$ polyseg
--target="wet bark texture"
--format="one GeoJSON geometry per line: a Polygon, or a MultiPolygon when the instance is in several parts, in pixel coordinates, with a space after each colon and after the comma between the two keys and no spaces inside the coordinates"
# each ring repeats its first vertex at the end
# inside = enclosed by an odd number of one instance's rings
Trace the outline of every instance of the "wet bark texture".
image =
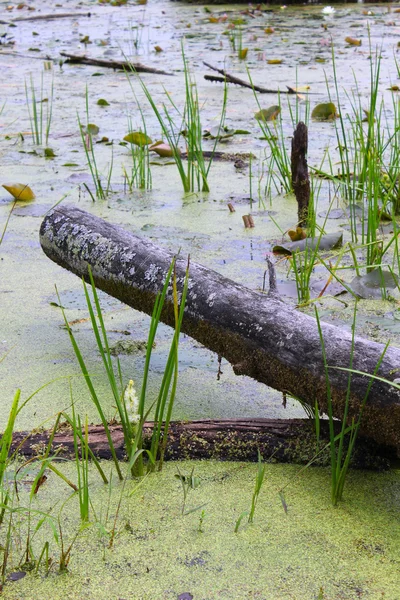
{"type": "MultiPolygon", "coordinates": [[[[229,361],[237,375],[246,375],[285,393],[292,394],[312,406],[317,401],[321,410],[326,411],[327,405],[326,385],[320,339],[315,319],[295,310],[272,295],[268,297],[253,291],[199,264],[191,263],[187,301],[182,327],[183,331],[229,361]]],[[[63,205],[48,213],[41,226],[40,239],[43,250],[53,261],[79,276],[87,279],[89,264],[97,287],[137,310],[151,314],[156,294],[161,288],[173,257],[171,253],[132,233],[72,206],[63,205]]],[[[400,392],[383,382],[375,381],[370,391],[362,422],[362,433],[379,443],[394,447],[400,457],[400,392]]],[[[322,328],[329,370],[334,415],[340,419],[342,415],[346,396],[348,373],[334,367],[349,367],[352,343],[350,334],[332,325],[322,323],[322,328]]],[[[353,369],[372,374],[384,349],[382,345],[356,336],[354,348],[353,369]]],[[[370,378],[355,374],[352,379],[349,417],[357,418],[370,378]]],[[[388,348],[379,370],[379,375],[393,381],[398,375],[400,367],[400,349],[388,348]]],[[[172,295],[170,291],[162,315],[162,321],[172,326],[174,322],[172,295]]],[[[187,263],[187,257],[177,259],[177,272],[178,286],[182,289],[187,263]]]]}
{"type": "MultiPolygon", "coordinates": [[[[172,422],[169,429],[165,460],[212,459],[235,461],[258,461],[258,449],[264,460],[273,462],[306,464],[318,454],[314,464],[324,466],[330,464],[329,451],[326,447],[329,437],[327,421],[321,423],[320,443],[317,449],[313,422],[307,419],[280,420],[258,419],[233,419],[229,420],[207,420],[188,422],[172,422]]],[[[388,467],[389,461],[386,448],[373,446],[364,440],[360,440],[352,459],[352,467],[382,470],[388,467]]],[[[21,432],[14,433],[12,446],[12,450],[26,457],[41,455],[48,444],[51,431],[45,431],[33,434],[21,432]]],[[[102,425],[89,426],[88,439],[90,448],[98,458],[107,459],[112,458],[107,439],[102,425]]],[[[73,458],[75,454],[73,435],[70,428],[62,429],[55,434],[52,448],[60,458],[73,458]]],[[[125,448],[122,428],[118,425],[110,425],[111,434],[118,459],[125,459],[125,448]]],[[[150,448],[152,423],[145,423],[143,443],[145,448],[150,448]]]]}
{"type": "Polygon", "coordinates": [[[298,226],[305,228],[307,225],[308,211],[310,195],[310,185],[306,155],[308,150],[308,132],[307,127],[303,122],[299,122],[296,128],[292,140],[291,157],[292,184],[298,206],[298,226]]]}

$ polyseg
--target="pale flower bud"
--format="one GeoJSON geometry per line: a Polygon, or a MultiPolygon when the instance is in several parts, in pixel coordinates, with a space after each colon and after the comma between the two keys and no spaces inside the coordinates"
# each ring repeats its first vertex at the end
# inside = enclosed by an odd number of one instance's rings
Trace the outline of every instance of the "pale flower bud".
{"type": "Polygon", "coordinates": [[[134,425],[140,422],[139,408],[139,399],[135,389],[133,380],[129,380],[124,393],[124,402],[129,416],[130,422],[134,425]]]}

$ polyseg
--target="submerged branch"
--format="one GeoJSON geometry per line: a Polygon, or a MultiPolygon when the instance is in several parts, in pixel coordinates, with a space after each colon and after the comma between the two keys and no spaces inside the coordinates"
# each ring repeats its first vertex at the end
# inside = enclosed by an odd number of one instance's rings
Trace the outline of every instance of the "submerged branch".
{"type": "Polygon", "coordinates": [[[204,78],[209,81],[218,82],[225,83],[223,82],[231,83],[245,87],[253,90],[260,93],[278,93],[295,94],[296,92],[291,88],[287,86],[288,90],[286,91],[276,90],[260,87],[262,86],[253,85],[239,78],[228,73],[223,69],[219,69],[215,67],[204,61],[203,60],[203,64],[207,67],[221,74],[224,77],[220,77],[211,75],[205,75],[204,78]]]}
{"type": "Polygon", "coordinates": [[[148,67],[139,63],[132,63],[128,61],[118,61],[86,57],[86,55],[77,55],[64,52],[60,52],[60,55],[67,58],[67,63],[73,63],[108,68],[116,70],[124,70],[128,72],[132,71],[164,75],[172,76],[174,74],[158,69],[152,67],[148,67]]]}

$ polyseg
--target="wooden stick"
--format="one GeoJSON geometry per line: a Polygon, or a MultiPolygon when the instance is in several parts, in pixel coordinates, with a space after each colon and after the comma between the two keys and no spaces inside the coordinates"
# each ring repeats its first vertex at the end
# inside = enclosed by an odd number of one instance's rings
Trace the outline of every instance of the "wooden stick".
{"type": "Polygon", "coordinates": [[[85,17],[87,18],[92,16],[91,11],[86,13],[56,13],[43,15],[39,14],[26,17],[19,17],[12,19],[12,23],[17,22],[29,21],[44,20],[55,20],[65,18],[78,18],[85,17]]]}
{"type": "Polygon", "coordinates": [[[308,131],[307,127],[303,122],[299,122],[294,132],[291,148],[291,162],[292,184],[298,206],[298,226],[304,228],[307,224],[310,195],[310,184],[307,161],[306,157],[308,149],[308,131]]]}
{"type": "Polygon", "coordinates": [[[172,76],[172,73],[157,69],[152,67],[148,67],[139,63],[132,63],[128,61],[112,61],[103,59],[91,58],[84,55],[76,55],[65,52],[60,52],[60,55],[68,59],[66,62],[109,68],[116,70],[124,70],[129,72],[133,71],[145,73],[149,73],[172,76]]]}
{"type": "Polygon", "coordinates": [[[261,87],[262,86],[253,85],[245,81],[226,72],[225,70],[216,68],[203,60],[203,64],[209,68],[223,75],[223,77],[218,77],[209,75],[205,75],[204,78],[207,80],[218,82],[225,82],[232,83],[250,89],[254,90],[260,93],[281,93],[294,94],[295,92],[290,87],[286,92],[284,91],[269,89],[261,87]]]}

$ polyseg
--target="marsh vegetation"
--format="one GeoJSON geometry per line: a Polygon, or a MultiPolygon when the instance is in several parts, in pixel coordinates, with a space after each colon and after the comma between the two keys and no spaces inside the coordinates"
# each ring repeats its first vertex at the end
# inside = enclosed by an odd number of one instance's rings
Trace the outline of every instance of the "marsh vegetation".
{"type": "MultiPolygon", "coordinates": [[[[331,13],[317,7],[196,6],[166,1],[133,4],[122,2],[65,2],[62,9],[41,1],[21,5],[0,4],[0,584],[5,598],[398,598],[400,477],[395,465],[386,474],[349,472],[350,456],[362,421],[344,422],[340,435],[333,430],[333,414],[320,415],[318,407],[281,395],[245,377],[235,377],[231,366],[180,333],[188,281],[179,295],[173,263],[150,319],[84,284],[46,259],[39,247],[38,230],[43,217],[58,202],[69,202],[195,260],[263,294],[265,290],[266,255],[274,261],[280,298],[321,320],[338,325],[384,344],[399,344],[400,89],[396,8],[383,5],[337,5],[331,13]],[[182,464],[163,463],[169,421],[219,417],[302,417],[306,414],[315,421],[315,444],[305,462],[323,450],[330,453],[330,468],[275,465],[273,456],[259,456],[258,464],[183,461],[182,464]],[[298,121],[307,124],[310,202],[305,222],[299,223],[292,182],[290,142],[298,121]],[[11,450],[13,431],[50,430],[50,439],[28,459],[11,450]],[[59,51],[85,54],[96,59],[131,61],[171,75],[65,62],[59,51]],[[89,425],[102,422],[113,456],[112,462],[99,460],[90,449],[89,425]],[[73,461],[62,457],[62,448],[52,451],[53,436],[64,427],[73,437],[73,461]],[[168,289],[174,303],[175,330],[160,324],[161,309],[168,289]],[[121,423],[126,455],[123,461],[113,452],[112,423],[121,423]],[[328,448],[319,447],[319,419],[331,418],[332,428],[328,448]],[[219,79],[204,61],[249,83],[249,89],[219,79]],[[149,449],[142,448],[142,429],[145,419],[155,421],[149,449]],[[256,92],[258,86],[276,90],[273,94],[256,92]],[[29,19],[59,13],[59,19],[29,19]]],[[[329,364],[322,374],[329,390],[329,364]]]]}

